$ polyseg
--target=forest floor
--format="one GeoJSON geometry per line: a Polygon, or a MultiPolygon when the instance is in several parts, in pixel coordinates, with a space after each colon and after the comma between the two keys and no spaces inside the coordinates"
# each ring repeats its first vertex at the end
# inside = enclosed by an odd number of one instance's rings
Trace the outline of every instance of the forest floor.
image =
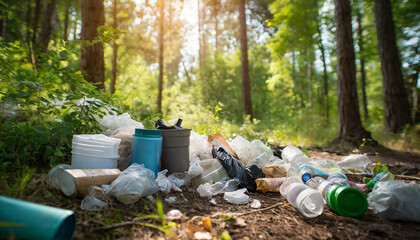
{"type": "MultiPolygon", "coordinates": [[[[216,204],[210,203],[209,199],[199,197],[194,186],[185,186],[182,193],[174,192],[168,194],[156,193],[154,197],[162,200],[165,213],[173,209],[178,209],[184,214],[180,220],[173,220],[177,225],[165,228],[156,210],[156,203],[146,198],[141,199],[133,205],[127,206],[121,204],[116,201],[101,211],[93,212],[81,210],[80,203],[83,197],[78,196],[68,197],[59,191],[48,186],[45,182],[45,177],[38,176],[30,183],[26,187],[21,198],[35,202],[70,209],[77,213],[77,225],[74,239],[193,239],[194,232],[207,232],[211,234],[212,239],[217,239],[223,232],[227,231],[232,239],[402,239],[417,239],[420,235],[420,224],[415,222],[391,221],[380,218],[369,209],[365,215],[360,218],[351,218],[340,216],[326,207],[322,215],[316,218],[306,218],[296,209],[286,202],[288,201],[278,193],[249,193],[251,203],[253,199],[258,199],[263,206],[258,209],[251,208],[249,204],[243,205],[234,205],[223,200],[223,195],[214,196],[216,204]],[[203,218],[210,217],[212,229],[208,232],[203,225],[203,218]],[[174,195],[177,199],[174,203],[169,203],[163,200],[174,195]],[[170,230],[172,234],[164,233],[170,230]]],[[[378,146],[373,148],[365,148],[362,152],[367,153],[370,159],[376,163],[380,159],[381,163],[388,165],[391,172],[397,175],[396,180],[406,182],[420,183],[420,155],[416,153],[401,152],[378,146]]],[[[344,156],[350,154],[352,149],[342,150],[332,148],[313,148],[308,151],[309,155],[315,159],[324,158],[339,160],[344,156]]],[[[350,180],[362,183],[362,176],[349,175],[350,180]]]]}

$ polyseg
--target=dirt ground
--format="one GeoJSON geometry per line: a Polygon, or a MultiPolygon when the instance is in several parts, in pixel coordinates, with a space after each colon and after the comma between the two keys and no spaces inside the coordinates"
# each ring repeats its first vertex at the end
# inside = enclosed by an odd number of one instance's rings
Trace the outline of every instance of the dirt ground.
{"type": "MultiPolygon", "coordinates": [[[[278,193],[250,193],[250,203],[257,198],[261,203],[262,207],[258,209],[251,208],[249,204],[243,205],[234,205],[225,201],[222,194],[214,197],[216,204],[210,203],[209,199],[199,197],[195,187],[190,185],[182,188],[183,193],[173,192],[168,194],[156,193],[153,198],[162,200],[165,213],[173,209],[178,209],[183,213],[183,217],[168,224],[170,220],[166,219],[167,228],[163,229],[163,225],[157,214],[156,205],[153,201],[145,198],[141,199],[134,205],[126,206],[114,201],[101,211],[89,212],[80,209],[80,203],[83,197],[68,197],[47,185],[43,177],[39,177],[29,184],[24,191],[23,199],[73,210],[77,213],[77,225],[74,239],[193,239],[194,233],[199,232],[210,234],[212,239],[217,239],[226,230],[232,239],[420,239],[420,224],[415,222],[391,221],[380,218],[370,210],[360,218],[349,218],[338,215],[325,206],[323,214],[316,218],[305,218],[278,193]],[[174,195],[177,201],[169,203],[164,200],[174,195]],[[207,220],[202,219],[208,216],[211,222],[211,230],[205,230],[209,228],[207,220]]],[[[381,147],[362,149],[369,157],[374,162],[380,161],[389,166],[392,173],[403,176],[395,178],[399,181],[420,183],[420,155],[400,152],[381,147]]],[[[338,160],[352,151],[315,148],[308,151],[310,156],[316,159],[323,158],[338,160]]],[[[350,180],[362,183],[362,177],[351,175],[350,180]]]]}

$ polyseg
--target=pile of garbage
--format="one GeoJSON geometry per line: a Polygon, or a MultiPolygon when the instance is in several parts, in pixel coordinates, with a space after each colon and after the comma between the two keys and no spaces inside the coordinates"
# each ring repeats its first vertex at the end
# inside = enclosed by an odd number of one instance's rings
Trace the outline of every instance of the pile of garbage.
{"type": "MultiPolygon", "coordinates": [[[[261,203],[256,199],[250,199],[248,192],[276,192],[285,197],[290,204],[306,217],[311,218],[322,215],[325,205],[338,214],[348,217],[362,217],[369,207],[381,217],[389,219],[420,221],[420,185],[394,181],[394,175],[384,166],[378,163],[370,173],[366,168],[373,163],[365,154],[350,154],[338,162],[327,159],[313,160],[295,146],[288,146],[281,150],[273,150],[260,140],[249,141],[239,135],[229,142],[219,133],[207,136],[198,134],[190,129],[181,128],[182,119],[178,119],[173,126],[169,126],[159,119],[155,125],[155,129],[144,129],[142,124],[131,119],[127,113],[119,116],[107,116],[100,121],[106,131],[102,134],[73,135],[72,161],[71,165],[62,164],[51,169],[47,177],[47,182],[68,196],[76,194],[86,196],[81,202],[81,209],[97,211],[116,200],[124,204],[133,204],[143,197],[154,198],[151,196],[159,191],[166,193],[173,191],[182,192],[181,187],[190,182],[195,187],[200,197],[207,198],[211,204],[217,204],[214,195],[223,194],[223,200],[233,204],[248,204],[253,208],[261,208],[261,203]],[[351,182],[345,174],[363,174],[370,177],[363,183],[351,182]]],[[[164,199],[168,202],[178,201],[175,196],[164,199]]],[[[69,216],[74,217],[70,210],[69,216]]]]}

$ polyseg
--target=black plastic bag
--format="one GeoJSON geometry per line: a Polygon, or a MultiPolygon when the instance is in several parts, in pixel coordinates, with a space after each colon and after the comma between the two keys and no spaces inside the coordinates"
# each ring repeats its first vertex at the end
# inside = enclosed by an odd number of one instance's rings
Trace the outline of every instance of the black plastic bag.
{"type": "Polygon", "coordinates": [[[164,120],[159,119],[155,122],[154,127],[156,127],[158,129],[182,129],[181,125],[183,120],[181,119],[183,118],[179,118],[175,125],[173,126],[169,126],[164,122],[162,121],[164,120]]]}
{"type": "Polygon", "coordinates": [[[246,166],[246,171],[252,176],[254,180],[260,178],[265,178],[265,174],[264,173],[258,166],[254,165],[248,165],[250,166],[246,166]]]}
{"type": "Polygon", "coordinates": [[[226,152],[223,148],[218,146],[214,146],[212,150],[212,153],[213,157],[218,159],[221,163],[228,173],[229,177],[239,179],[240,183],[239,187],[243,188],[247,188],[248,191],[255,191],[256,189],[256,185],[255,181],[252,176],[248,173],[243,165],[237,158],[230,154],[226,152]]]}

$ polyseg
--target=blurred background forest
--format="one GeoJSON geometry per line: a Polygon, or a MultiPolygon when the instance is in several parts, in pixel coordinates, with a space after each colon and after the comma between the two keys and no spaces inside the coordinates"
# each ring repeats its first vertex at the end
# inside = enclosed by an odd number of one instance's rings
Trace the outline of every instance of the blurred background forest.
{"type": "Polygon", "coordinates": [[[31,0],[0,0],[0,74],[1,130],[0,153],[1,173],[11,166],[21,167],[36,162],[46,165],[55,165],[69,160],[72,134],[101,132],[95,117],[100,117],[110,111],[120,114],[126,112],[149,128],[159,117],[166,121],[180,117],[184,119],[183,127],[192,128],[199,133],[211,134],[219,131],[228,138],[241,135],[250,139],[259,138],[280,145],[317,146],[336,141],[374,139],[384,145],[407,150],[419,150],[419,109],[418,105],[420,58],[418,54],[420,41],[420,5],[418,1],[398,0],[386,1],[280,0],[31,0]]]}

